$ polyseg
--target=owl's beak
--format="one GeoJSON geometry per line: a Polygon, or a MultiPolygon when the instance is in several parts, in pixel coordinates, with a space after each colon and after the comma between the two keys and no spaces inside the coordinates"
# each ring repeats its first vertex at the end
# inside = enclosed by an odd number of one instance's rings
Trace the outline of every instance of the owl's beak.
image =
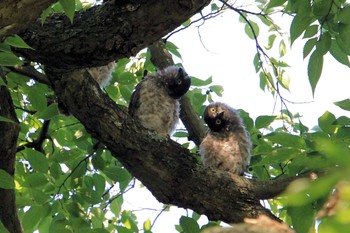
{"type": "Polygon", "coordinates": [[[216,116],[223,117],[224,113],[224,110],[222,110],[216,114],[218,115],[216,116]]]}

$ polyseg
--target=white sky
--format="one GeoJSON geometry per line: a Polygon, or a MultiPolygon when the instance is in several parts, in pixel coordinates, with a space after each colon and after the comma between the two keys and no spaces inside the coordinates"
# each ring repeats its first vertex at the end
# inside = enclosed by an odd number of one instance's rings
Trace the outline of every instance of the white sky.
{"type": "MultiPolygon", "coordinates": [[[[214,84],[223,85],[225,90],[222,98],[215,98],[215,101],[225,102],[237,109],[241,108],[248,112],[253,119],[260,115],[271,115],[274,108],[274,99],[270,93],[262,91],[259,86],[259,78],[253,65],[253,58],[256,52],[254,41],[248,38],[244,31],[244,25],[238,21],[238,15],[231,11],[213,19],[208,20],[200,29],[201,38],[206,48],[201,43],[196,26],[171,36],[170,41],[177,45],[183,58],[182,62],[188,74],[201,79],[206,79],[212,75],[214,84]]],[[[288,104],[289,110],[294,114],[298,112],[302,115],[301,121],[310,128],[317,124],[317,119],[327,110],[338,116],[346,115],[350,118],[349,113],[334,105],[333,102],[342,100],[350,97],[349,89],[350,85],[349,69],[336,61],[330,56],[326,56],[321,78],[316,89],[315,98],[313,98],[307,75],[307,65],[308,59],[302,60],[302,49],[305,42],[299,38],[287,52],[288,57],[284,59],[290,66],[288,73],[291,78],[290,93],[284,91],[282,95],[290,101],[301,102],[314,101],[308,104],[288,104]]],[[[133,210],[144,208],[162,209],[162,204],[158,203],[146,188],[130,190],[125,196],[125,203],[124,208],[133,210]]],[[[176,233],[174,224],[179,224],[180,215],[186,215],[186,211],[172,206],[171,212],[163,212],[152,229],[153,233],[176,233]]],[[[152,222],[159,212],[145,210],[145,211],[136,212],[141,230],[143,221],[150,217],[152,222]]],[[[260,30],[261,45],[265,45],[267,35],[260,30]]],[[[287,22],[281,31],[289,32],[288,15],[282,21],[287,22]]],[[[274,114],[278,114],[281,107],[278,103],[274,114]]],[[[270,56],[278,56],[267,51],[270,56]]],[[[202,224],[207,223],[204,218],[202,224]]]]}

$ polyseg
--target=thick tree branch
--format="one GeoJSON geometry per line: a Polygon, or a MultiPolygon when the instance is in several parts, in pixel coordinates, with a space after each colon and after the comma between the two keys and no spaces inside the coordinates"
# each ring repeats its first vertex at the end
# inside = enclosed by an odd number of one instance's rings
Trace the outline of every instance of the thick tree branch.
{"type": "Polygon", "coordinates": [[[127,1],[115,1],[115,4],[104,4],[100,6],[96,6],[82,12],[77,12],[72,25],[65,15],[57,14],[47,18],[43,27],[40,21],[35,22],[29,26],[28,30],[20,35],[34,50],[17,50],[21,55],[31,60],[63,69],[73,69],[105,65],[110,62],[117,59],[134,55],[139,51],[168,33],[177,27],[183,22],[199,11],[211,1],[205,0],[191,0],[174,1],[170,0],[162,1],[152,0],[142,1],[131,0],[127,1]]]}
{"type": "MultiPolygon", "coordinates": [[[[0,121],[0,140],[1,144],[0,149],[0,168],[8,173],[12,176],[14,176],[15,168],[15,161],[17,140],[19,133],[20,129],[19,124],[14,108],[11,96],[6,86],[0,86],[0,116],[8,119],[13,122],[0,121]]],[[[5,227],[11,232],[21,233],[22,231],[21,225],[18,217],[17,212],[15,196],[15,191],[12,189],[0,189],[0,220],[5,227]]]]}
{"type": "MultiPolygon", "coordinates": [[[[206,130],[202,121],[198,117],[196,113],[191,105],[189,97],[186,95],[180,99],[181,109],[180,113],[180,117],[189,134],[189,140],[192,140],[198,147],[205,135],[206,130]]],[[[154,65],[161,69],[174,64],[171,54],[167,50],[163,41],[159,40],[150,46],[149,47],[151,55],[151,60],[154,65]]]]}
{"type": "Polygon", "coordinates": [[[33,21],[38,19],[43,11],[58,0],[1,0],[0,3],[0,42],[6,37],[13,34],[17,34],[21,32],[27,28],[28,24],[33,21]]]}
{"type": "Polygon", "coordinates": [[[149,189],[158,200],[164,203],[192,209],[201,214],[205,214],[211,219],[235,223],[242,222],[245,217],[253,218],[264,214],[276,219],[271,213],[260,204],[260,196],[267,196],[258,192],[255,187],[263,187],[269,185],[269,196],[278,195],[287,186],[288,182],[273,181],[269,182],[253,181],[243,177],[223,172],[204,169],[188,151],[175,142],[169,139],[162,139],[142,127],[129,116],[125,108],[116,104],[104,94],[96,83],[92,81],[88,72],[81,70],[59,75],[56,71],[48,69],[47,73],[59,98],[65,103],[71,113],[80,120],[92,136],[103,142],[117,159],[138,179],[149,189]]]}

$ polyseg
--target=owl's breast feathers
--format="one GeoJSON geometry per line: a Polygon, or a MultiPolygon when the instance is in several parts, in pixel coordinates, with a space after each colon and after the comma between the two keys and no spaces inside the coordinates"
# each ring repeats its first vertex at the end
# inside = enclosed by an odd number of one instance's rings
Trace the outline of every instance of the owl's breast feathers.
{"type": "Polygon", "coordinates": [[[222,170],[231,172],[240,175],[244,173],[249,164],[250,160],[250,141],[244,133],[243,135],[225,131],[226,132],[209,132],[202,142],[199,149],[202,157],[204,166],[209,168],[222,170]]]}
{"type": "Polygon", "coordinates": [[[156,131],[157,133],[165,136],[171,134],[175,127],[179,119],[179,104],[178,99],[187,92],[191,84],[191,80],[183,68],[175,66],[170,66],[153,74],[148,75],[137,85],[134,92],[133,92],[129,106],[129,111],[130,115],[146,128],[156,131]]]}

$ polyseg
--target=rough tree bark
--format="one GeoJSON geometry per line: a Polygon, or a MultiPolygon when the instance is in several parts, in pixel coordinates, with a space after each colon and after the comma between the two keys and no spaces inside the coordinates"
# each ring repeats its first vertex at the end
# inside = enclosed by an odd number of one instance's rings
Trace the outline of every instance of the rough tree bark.
{"type": "Polygon", "coordinates": [[[0,0],[0,41],[2,41],[5,37],[13,34],[17,34],[21,32],[26,29],[29,24],[33,21],[38,19],[42,12],[52,4],[58,0],[0,0]]]}
{"type": "MultiPolygon", "coordinates": [[[[11,96],[6,86],[0,86],[0,116],[5,117],[13,122],[0,121],[0,140],[1,144],[0,149],[0,168],[8,173],[12,176],[14,176],[15,168],[15,159],[17,142],[17,138],[19,134],[20,129],[19,124],[14,108],[11,96]]],[[[21,233],[22,231],[21,225],[18,217],[17,212],[15,197],[15,189],[4,189],[0,188],[0,220],[10,233],[11,232],[21,233]]]]}
{"type": "Polygon", "coordinates": [[[294,178],[266,182],[253,180],[223,172],[204,169],[187,150],[169,139],[163,139],[144,129],[130,118],[125,108],[116,104],[104,94],[86,71],[73,71],[80,68],[104,65],[111,61],[124,57],[129,57],[162,37],[207,5],[210,1],[204,0],[155,1],[157,0],[139,1],[117,1],[116,5],[107,4],[94,7],[84,12],[78,12],[72,25],[64,15],[56,15],[49,17],[43,26],[38,22],[31,24],[21,37],[36,50],[16,50],[20,55],[30,60],[39,62],[46,66],[46,72],[52,87],[59,98],[63,101],[70,111],[86,128],[93,136],[103,142],[113,154],[127,169],[147,187],[159,201],[186,208],[190,208],[202,214],[206,214],[210,219],[235,223],[240,222],[247,217],[253,218],[263,214],[276,218],[260,204],[260,199],[271,198],[281,193],[294,178]]]}

